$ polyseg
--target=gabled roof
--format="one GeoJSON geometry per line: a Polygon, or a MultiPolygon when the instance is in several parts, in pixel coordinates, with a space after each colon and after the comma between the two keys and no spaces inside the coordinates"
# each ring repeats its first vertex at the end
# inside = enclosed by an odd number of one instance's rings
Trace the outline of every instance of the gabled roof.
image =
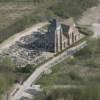
{"type": "Polygon", "coordinates": [[[72,17],[68,19],[67,19],[62,22],[62,24],[70,26],[73,26],[75,23],[72,17]]]}
{"type": "Polygon", "coordinates": [[[56,19],[53,19],[52,23],[51,21],[51,26],[55,28],[56,30],[56,28],[61,26],[60,22],[56,19]]]}

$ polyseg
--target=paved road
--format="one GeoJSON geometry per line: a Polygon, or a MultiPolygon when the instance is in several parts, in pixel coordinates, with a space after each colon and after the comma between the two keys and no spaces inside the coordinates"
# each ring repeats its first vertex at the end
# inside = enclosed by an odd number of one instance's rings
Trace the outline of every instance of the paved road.
{"type": "Polygon", "coordinates": [[[50,68],[57,64],[57,63],[62,62],[65,58],[70,56],[74,54],[73,53],[77,52],[78,51],[83,48],[84,48],[85,45],[86,47],[86,42],[84,42],[76,46],[71,48],[68,50],[67,50],[58,56],[53,58],[53,59],[42,65],[34,71],[30,77],[26,80],[20,88],[18,92],[17,90],[17,92],[12,98],[12,100],[20,100],[21,98],[21,97],[26,96],[29,94],[26,95],[25,91],[31,86],[35,83],[35,82],[42,74],[45,70],[45,69],[50,68]]]}
{"type": "MultiPolygon", "coordinates": [[[[83,46],[86,46],[86,42],[84,42],[80,44],[72,48],[71,48],[68,50],[64,52],[58,56],[53,58],[53,59],[42,65],[33,72],[32,74],[23,84],[12,98],[12,100],[21,100],[19,99],[23,96],[29,97],[30,95],[24,92],[29,88],[30,88],[41,75],[45,70],[46,69],[50,68],[57,64],[58,63],[62,62],[65,58],[70,56],[74,54],[76,52],[85,47],[83,46]]],[[[38,29],[39,28],[45,25],[46,24],[48,23],[40,23],[42,24],[37,24],[37,25],[30,27],[32,28],[27,29],[24,31],[13,36],[6,41],[4,43],[0,44],[0,50],[2,50],[10,46],[20,39],[22,37],[26,35],[28,35],[32,33],[33,31],[37,31],[38,29]]],[[[100,36],[99,31],[100,33],[100,29],[99,27],[100,25],[96,24],[94,24],[93,27],[93,31],[95,32],[95,36],[97,37],[100,36]]]]}

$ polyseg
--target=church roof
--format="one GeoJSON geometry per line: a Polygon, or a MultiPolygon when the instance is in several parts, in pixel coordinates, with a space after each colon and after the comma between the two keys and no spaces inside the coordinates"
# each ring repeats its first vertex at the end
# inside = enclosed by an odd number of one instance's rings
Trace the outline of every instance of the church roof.
{"type": "Polygon", "coordinates": [[[62,22],[62,24],[70,26],[73,26],[75,23],[72,17],[68,19],[67,19],[62,22]]]}
{"type": "Polygon", "coordinates": [[[61,26],[60,22],[56,19],[55,19],[51,22],[51,26],[55,28],[56,30],[56,28],[61,26]]]}

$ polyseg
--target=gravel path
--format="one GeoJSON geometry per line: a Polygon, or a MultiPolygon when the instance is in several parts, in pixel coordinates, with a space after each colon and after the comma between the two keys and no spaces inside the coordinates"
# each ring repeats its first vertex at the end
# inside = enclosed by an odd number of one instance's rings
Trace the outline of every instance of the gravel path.
{"type": "Polygon", "coordinates": [[[40,23],[32,26],[33,27],[28,28],[25,30],[21,32],[17,33],[11,37],[7,40],[0,44],[0,51],[4,50],[4,49],[9,47],[14,44],[16,44],[14,43],[20,39],[20,38],[25,36],[28,35],[32,34],[32,32],[36,31],[43,26],[47,24],[47,22],[42,22],[44,23],[40,23]]]}

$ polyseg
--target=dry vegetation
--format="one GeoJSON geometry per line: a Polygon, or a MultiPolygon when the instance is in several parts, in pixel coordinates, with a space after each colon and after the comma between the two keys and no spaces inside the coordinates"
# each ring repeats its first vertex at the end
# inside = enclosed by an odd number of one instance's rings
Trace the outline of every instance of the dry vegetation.
{"type": "Polygon", "coordinates": [[[79,88],[75,89],[77,88],[72,89],[74,88],[70,89],[65,89],[67,88],[59,89],[54,89],[52,90],[48,89],[49,92],[44,91],[44,92],[39,95],[41,96],[37,96],[35,100],[100,100],[100,87],[95,85],[96,84],[89,86],[88,84],[88,87],[84,88],[79,88]]]}
{"type": "Polygon", "coordinates": [[[37,22],[47,20],[53,18],[67,18],[71,16],[72,17],[76,17],[81,15],[83,11],[84,11],[88,8],[93,6],[97,4],[97,0],[83,0],[85,1],[77,0],[61,0],[63,1],[57,0],[25,0],[0,0],[0,42],[4,41],[6,39],[10,36],[18,32],[23,30],[27,27],[28,27],[33,24],[37,22]]]}
{"type": "Polygon", "coordinates": [[[0,29],[3,29],[15,22],[17,21],[15,20],[17,20],[24,16],[29,14],[30,13],[31,13],[34,8],[34,5],[30,4],[22,3],[21,4],[17,3],[13,4],[15,3],[0,3],[0,29]]]}
{"type": "Polygon", "coordinates": [[[75,54],[73,59],[67,58],[69,59],[67,59],[61,63],[56,65],[55,67],[54,65],[53,72],[49,75],[44,75],[43,78],[40,79],[38,83],[42,84],[44,86],[52,85],[59,84],[57,85],[70,84],[85,84],[95,82],[100,83],[99,78],[100,80],[100,50],[99,52],[100,46],[99,48],[100,39],[96,40],[93,40],[89,42],[87,47],[86,47],[82,50],[75,54]]]}
{"type": "MultiPolygon", "coordinates": [[[[81,13],[87,9],[88,8],[93,6],[97,4],[97,0],[54,0],[0,0],[0,42],[4,41],[6,39],[10,36],[24,29],[37,22],[50,19],[53,18],[63,18],[61,17],[67,18],[71,16],[74,17],[81,15],[81,13]],[[80,1],[80,5],[79,3],[80,1]]],[[[52,71],[52,75],[44,76],[44,79],[41,79],[39,83],[43,84],[43,85],[60,84],[75,84],[84,83],[89,79],[88,81],[94,81],[99,82],[100,78],[99,76],[100,74],[99,64],[100,56],[96,55],[91,59],[88,59],[86,63],[85,63],[80,66],[80,64],[78,61],[78,57],[76,62],[76,60],[71,61],[71,64],[65,61],[55,67],[53,73],[52,71]],[[93,59],[94,59],[97,58],[95,62],[93,62],[93,59]],[[74,63],[77,62],[77,64],[74,63]],[[82,73],[81,75],[79,74],[82,73]],[[49,84],[48,82],[49,79],[49,84]],[[88,68],[87,66],[88,64],[88,68]]],[[[19,73],[24,73],[28,71],[29,72],[31,68],[27,69],[27,68],[19,70],[20,69],[16,69],[20,72],[16,72],[16,70],[13,64],[12,63],[9,59],[7,59],[2,62],[0,62],[0,96],[15,82],[16,76],[17,74],[19,77],[19,73]]],[[[85,61],[80,60],[83,62],[85,61]]]]}
{"type": "Polygon", "coordinates": [[[100,83],[100,48],[99,43],[100,45],[100,39],[96,39],[98,40],[94,40],[88,41],[88,46],[76,53],[72,59],[72,57],[68,59],[68,58],[64,61],[62,63],[58,64],[52,69],[52,73],[48,75],[44,75],[37,83],[43,85],[41,86],[47,89],[42,95],[42,96],[37,97],[36,100],[40,100],[40,98],[44,98],[41,100],[67,100],[65,99],[72,100],[99,100],[100,98],[100,90],[99,86],[97,89],[96,85],[98,86],[100,83]],[[60,90],[59,87],[56,91],[54,90],[50,90],[51,88],[53,89],[53,86],[57,86],[56,85],[60,86],[67,85],[76,85],[78,87],[79,85],[84,86],[90,87],[85,89],[84,88],[80,89],[81,90],[77,89],[76,88],[73,92],[73,89],[68,90],[63,88],[63,89],[60,90]],[[50,89],[49,94],[47,91],[50,89]],[[59,94],[60,96],[60,97],[58,96],[59,94]]]}
{"type": "Polygon", "coordinates": [[[10,27],[10,30],[16,31],[12,28],[14,27],[14,23],[15,23],[19,20],[25,16],[31,14],[34,9],[35,8],[33,4],[29,3],[28,4],[26,3],[15,3],[9,2],[11,3],[0,3],[0,41],[2,41],[11,35],[15,33],[10,33],[12,32],[8,30],[10,27]]]}

